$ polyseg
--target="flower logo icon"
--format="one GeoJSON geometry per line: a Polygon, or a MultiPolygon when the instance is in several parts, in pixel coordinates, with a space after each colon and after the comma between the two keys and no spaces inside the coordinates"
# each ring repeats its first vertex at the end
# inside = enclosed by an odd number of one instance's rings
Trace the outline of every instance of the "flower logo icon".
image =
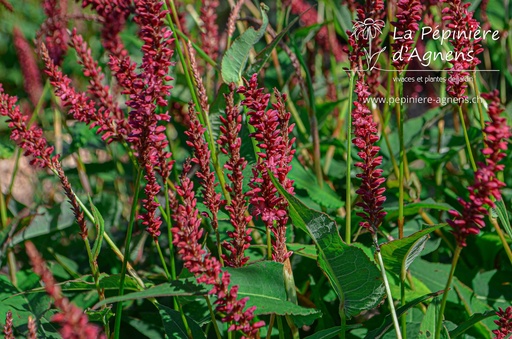
{"type": "Polygon", "coordinates": [[[382,30],[385,24],[383,20],[375,20],[372,18],[368,18],[363,21],[354,21],[352,36],[357,40],[362,39],[368,41],[368,49],[364,48],[366,56],[366,60],[368,67],[367,71],[370,71],[376,68],[380,54],[387,48],[385,47],[379,50],[372,54],[372,40],[378,36],[382,34],[382,30]]]}
{"type": "Polygon", "coordinates": [[[374,39],[378,35],[382,34],[382,29],[385,24],[383,20],[375,20],[371,18],[366,18],[363,22],[359,21],[356,21],[353,26],[353,31],[352,35],[357,39],[361,37],[366,40],[374,39]]]}

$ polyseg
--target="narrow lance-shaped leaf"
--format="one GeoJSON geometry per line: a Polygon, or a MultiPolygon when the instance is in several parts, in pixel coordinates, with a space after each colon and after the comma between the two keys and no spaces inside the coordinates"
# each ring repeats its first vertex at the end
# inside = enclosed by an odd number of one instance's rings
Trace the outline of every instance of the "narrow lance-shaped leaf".
{"type": "Polygon", "coordinates": [[[384,286],[382,282],[380,272],[376,266],[360,248],[350,246],[343,242],[338,232],[336,224],[330,217],[323,213],[308,208],[296,198],[292,196],[279,184],[271,174],[272,181],[280,193],[285,197],[289,204],[289,213],[294,225],[306,232],[311,236],[317,246],[319,266],[325,273],[339,298],[343,309],[347,317],[355,316],[364,310],[371,309],[378,305],[384,294],[384,286]]]}
{"type": "Polygon", "coordinates": [[[151,287],[143,291],[135,292],[119,296],[107,298],[97,303],[94,308],[97,308],[104,305],[128,300],[143,299],[160,297],[179,296],[205,295],[208,291],[200,285],[196,285],[193,281],[185,279],[179,279],[171,282],[151,287]]]}
{"type": "Polygon", "coordinates": [[[506,231],[511,238],[512,238],[512,228],[510,222],[505,204],[503,200],[499,200],[494,204],[496,204],[496,208],[492,210],[494,210],[506,231]]]}
{"type": "Polygon", "coordinates": [[[93,260],[96,260],[98,258],[101,248],[103,238],[104,234],[104,220],[101,214],[97,208],[93,203],[91,198],[89,196],[89,200],[94,218],[95,225],[96,229],[96,238],[94,242],[93,248],[92,250],[93,260]]]}
{"type": "Polygon", "coordinates": [[[242,73],[246,65],[251,48],[259,41],[264,34],[268,24],[267,11],[270,9],[266,5],[262,3],[261,6],[262,24],[258,31],[251,27],[248,29],[235,40],[231,46],[226,52],[222,60],[221,67],[221,72],[224,82],[229,83],[233,82],[239,84],[241,80],[242,73]]]}

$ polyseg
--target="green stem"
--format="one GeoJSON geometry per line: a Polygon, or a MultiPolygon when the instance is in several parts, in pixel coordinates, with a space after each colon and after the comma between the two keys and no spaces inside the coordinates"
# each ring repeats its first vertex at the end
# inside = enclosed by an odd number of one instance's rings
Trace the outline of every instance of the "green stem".
{"type": "Polygon", "coordinates": [[[176,271],[176,267],[174,253],[174,247],[172,239],[172,227],[171,216],[169,196],[169,190],[167,181],[166,179],[164,186],[164,190],[166,205],[166,214],[165,212],[166,217],[166,221],[169,241],[170,259],[171,273],[170,271],[172,280],[176,280],[177,276],[176,271]]]}
{"type": "Polygon", "coordinates": [[[382,276],[384,283],[388,301],[388,303],[393,321],[394,327],[395,327],[396,335],[397,339],[402,339],[402,336],[396,312],[394,305],[393,298],[390,288],[389,282],[388,281],[384,264],[378,243],[377,235],[375,232],[373,235],[373,240],[375,244],[376,248],[376,252],[381,271],[382,276]]]}
{"type": "MultiPolygon", "coordinates": [[[[401,291],[401,306],[405,306],[406,304],[406,295],[405,282],[406,276],[402,276],[404,277],[401,277],[400,285],[401,291]]],[[[402,333],[402,337],[405,339],[407,338],[406,327],[407,329],[407,320],[406,313],[405,313],[400,317],[400,321],[402,333]]]]}
{"type": "Polygon", "coordinates": [[[498,223],[497,219],[491,216],[490,217],[491,222],[495,228],[496,232],[498,235],[503,245],[508,258],[511,264],[512,264],[512,251],[508,243],[504,233],[498,223]]]}
{"type": "Polygon", "coordinates": [[[168,280],[172,280],[170,279],[172,278],[167,267],[163,253],[159,244],[159,243],[158,239],[155,239],[155,244],[161,261],[163,266],[164,271],[168,280]]]}
{"type": "Polygon", "coordinates": [[[459,115],[461,122],[467,149],[473,171],[476,172],[477,168],[476,163],[474,159],[468,134],[462,109],[461,105],[458,105],[458,109],[459,115]]]}
{"type": "Polygon", "coordinates": [[[346,200],[345,207],[346,211],[345,234],[345,242],[350,245],[351,241],[352,232],[351,227],[351,166],[352,157],[351,153],[352,147],[352,127],[353,91],[355,78],[355,74],[352,70],[350,77],[349,90],[349,110],[347,118],[347,129],[346,148],[347,152],[346,167],[346,200]]]}
{"type": "Polygon", "coordinates": [[[100,288],[99,283],[99,271],[97,263],[93,256],[90,244],[87,238],[84,239],[84,241],[89,261],[90,266],[94,281],[96,289],[97,289],[99,300],[103,300],[105,298],[103,290],[100,288]]]}
{"type": "Polygon", "coordinates": [[[346,337],[346,314],[344,308],[344,302],[340,301],[339,313],[341,322],[340,327],[340,336],[339,334],[340,339],[345,339],[346,337]]]}
{"type": "MultiPolygon", "coordinates": [[[[403,231],[404,225],[404,171],[405,157],[404,134],[403,127],[404,121],[402,112],[401,108],[401,104],[396,104],[395,108],[399,127],[398,129],[399,137],[399,143],[400,151],[399,156],[400,160],[399,167],[399,175],[398,179],[399,183],[399,199],[398,222],[399,238],[401,239],[404,235],[403,231]]],[[[398,85],[395,85],[395,97],[400,97],[402,90],[402,86],[398,85]]],[[[394,75],[397,75],[396,71],[394,75]]]]}
{"type": "Polygon", "coordinates": [[[284,328],[281,316],[276,316],[278,325],[279,334],[279,338],[281,339],[285,339],[284,332],[284,328]]]}
{"type": "Polygon", "coordinates": [[[269,323],[267,330],[267,334],[266,339],[271,339],[272,334],[272,330],[274,322],[276,317],[275,313],[273,313],[270,318],[269,323]]]}
{"type": "Polygon", "coordinates": [[[215,318],[215,314],[212,306],[211,303],[209,296],[205,296],[212,321],[212,322],[217,338],[220,339],[222,338],[217,322],[215,318]]]}
{"type": "MultiPolygon", "coordinates": [[[[124,293],[124,283],[126,274],[128,259],[130,255],[130,246],[135,218],[138,202],[138,198],[140,190],[140,182],[142,178],[142,170],[139,168],[135,182],[135,191],[133,196],[133,200],[131,208],[130,218],[127,231],[125,242],[124,259],[122,265],[119,288],[119,296],[122,296],[124,293]]],[[[114,339],[119,339],[121,324],[121,318],[123,306],[123,302],[118,302],[116,309],[115,321],[114,334],[114,339]]]]}
{"type": "MultiPolygon", "coordinates": [[[[402,103],[396,105],[396,111],[399,122],[399,141],[400,151],[399,156],[400,160],[399,167],[399,202],[398,219],[399,239],[404,238],[404,202],[405,160],[404,127],[404,119],[402,109],[402,103]]],[[[405,306],[405,277],[401,277],[400,283],[401,295],[401,304],[405,306]]],[[[406,339],[406,329],[407,323],[406,318],[407,314],[406,312],[401,316],[402,332],[402,337],[406,339]]],[[[401,97],[403,90],[403,84],[395,85],[395,94],[397,97],[401,97]]]]}
{"type": "Polygon", "coordinates": [[[454,253],[452,261],[451,267],[447,281],[444,291],[443,296],[440,307],[439,315],[436,324],[436,328],[435,339],[440,339],[441,333],[443,326],[443,321],[444,313],[446,306],[447,299],[450,287],[451,286],[454,274],[460,255],[462,248],[461,246],[457,246],[454,253]]]}

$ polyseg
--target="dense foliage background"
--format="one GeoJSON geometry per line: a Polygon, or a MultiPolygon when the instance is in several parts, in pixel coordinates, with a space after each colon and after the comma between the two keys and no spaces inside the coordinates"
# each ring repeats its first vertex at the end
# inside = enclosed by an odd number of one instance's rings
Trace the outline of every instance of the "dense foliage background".
{"type": "MultiPolygon", "coordinates": [[[[234,253],[225,245],[240,222],[248,225],[247,262],[221,270],[230,272],[230,286],[238,285],[238,298],[248,297],[247,305],[257,309],[244,314],[262,338],[397,338],[392,318],[395,308],[404,338],[432,338],[444,313],[443,338],[502,338],[496,329],[512,329],[512,309],[499,324],[496,312],[512,305],[512,261],[509,213],[512,198],[511,153],[508,145],[493,177],[476,175],[470,159],[474,154],[476,165],[489,164],[484,122],[491,118],[492,102],[481,99],[480,94],[500,90],[495,96],[504,109],[502,127],[508,130],[512,116],[511,103],[512,5],[507,1],[470,1],[467,8],[459,1],[395,1],[383,2],[279,0],[260,5],[253,1],[171,1],[160,9],[171,12],[141,24],[143,1],[83,1],[85,7],[74,1],[27,0],[0,2],[0,82],[6,94],[17,97],[25,123],[39,126],[61,163],[70,191],[51,159],[40,168],[28,164],[32,157],[22,155],[27,146],[13,141],[7,113],[14,110],[3,97],[0,119],[0,267],[0,324],[10,311],[13,316],[5,337],[73,338],[94,337],[95,331],[73,335],[73,320],[54,317],[60,313],[75,314],[75,324],[95,323],[105,335],[126,338],[239,338],[252,332],[242,328],[229,332],[243,310],[215,309],[215,305],[238,305],[217,288],[211,296],[212,282],[193,279],[234,253]],[[426,67],[413,58],[404,72],[392,63],[393,31],[398,19],[414,21],[412,14],[395,16],[414,4],[420,9],[419,27],[449,27],[445,7],[473,12],[482,29],[499,30],[500,39],[483,39],[477,69],[463,94],[482,101],[454,104],[449,101],[455,84],[446,81],[400,82],[399,78],[425,76],[449,78],[450,61],[434,60],[426,67]],[[94,108],[106,106],[88,80],[95,74],[84,72],[78,46],[61,51],[62,60],[40,51],[41,43],[67,46],[74,29],[82,36],[105,75],[101,85],[109,84],[111,97],[129,126],[139,125],[141,135],[119,132],[122,141],[106,142],[101,125],[90,128],[91,118],[78,119],[69,86],[87,95],[94,108]],[[483,206],[485,228],[461,241],[452,234],[450,210],[463,211],[458,199],[475,200],[484,190],[470,191],[476,180],[502,180],[501,199],[490,198],[483,206]],[[360,146],[350,142],[373,128],[378,140],[373,147],[383,159],[369,170],[381,169],[383,191],[361,187],[360,146]],[[143,85],[121,82],[111,55],[154,67],[143,69],[143,85]],[[350,42],[353,24],[363,16],[383,19],[376,36],[350,42]],[[159,176],[163,170],[143,157],[145,145],[173,154],[158,163],[173,166],[167,176],[159,176]],[[354,65],[369,58],[356,48],[372,46],[387,49],[376,57],[376,69],[360,71],[354,65]],[[47,267],[65,296],[88,316],[66,306],[49,291],[47,267]],[[196,239],[182,232],[196,216],[191,191],[195,191],[198,212],[196,239]],[[367,108],[366,117],[376,125],[357,125],[355,100],[367,108]],[[118,29],[123,52],[106,49],[109,34],[118,29]],[[394,98],[442,98],[441,102],[396,104],[394,98]],[[240,155],[248,165],[235,165],[232,144],[240,136],[240,155]],[[49,60],[72,80],[69,85],[53,76],[49,60]],[[143,138],[145,120],[166,128],[150,130],[155,140],[143,138]],[[369,97],[387,100],[363,103],[358,80],[368,88],[369,97]],[[381,209],[364,203],[381,195],[386,197],[381,209]],[[227,137],[229,113],[238,129],[233,138],[227,137]],[[85,211],[87,234],[77,226],[76,217],[85,211]],[[176,241],[177,236],[196,245],[195,251],[176,241]],[[159,56],[155,65],[147,61],[149,49],[159,56]],[[239,201],[246,209],[226,208],[232,200],[239,201]],[[133,118],[145,103],[148,116],[133,118]],[[111,17],[105,16],[111,6],[123,9],[111,17]],[[442,301],[447,279],[453,275],[451,287],[442,301]],[[74,212],[67,200],[78,197],[74,212]],[[391,289],[386,294],[382,269],[391,289]],[[30,240],[46,262],[38,260],[30,240]],[[233,167],[239,166],[239,178],[231,175],[233,167]],[[187,192],[185,183],[192,181],[196,187],[187,192]],[[272,98],[249,91],[259,88],[272,98]],[[173,79],[157,75],[159,67],[173,79]],[[269,161],[271,151],[278,155],[274,164],[269,161]],[[279,240],[285,240],[284,252],[279,252],[279,240]],[[365,227],[364,221],[374,218],[377,222],[365,227]],[[143,40],[145,34],[162,40],[143,40]],[[30,58],[35,58],[37,67],[31,67],[30,58]],[[251,222],[241,220],[253,213],[251,222]]],[[[457,49],[457,43],[417,35],[410,43],[423,54],[457,49]]]]}

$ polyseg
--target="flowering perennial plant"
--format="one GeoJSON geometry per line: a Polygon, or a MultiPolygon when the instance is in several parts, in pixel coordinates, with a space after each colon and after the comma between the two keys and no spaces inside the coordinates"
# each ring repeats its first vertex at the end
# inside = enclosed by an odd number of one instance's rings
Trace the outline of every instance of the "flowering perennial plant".
{"type": "Polygon", "coordinates": [[[489,101],[488,115],[492,121],[486,122],[486,126],[484,130],[485,136],[484,142],[485,146],[482,152],[485,157],[485,162],[480,162],[477,164],[478,168],[474,175],[474,184],[468,187],[469,195],[469,201],[459,198],[458,200],[462,208],[462,212],[452,210],[448,213],[454,218],[446,221],[452,228],[458,245],[463,247],[467,246],[466,239],[471,234],[478,234],[485,225],[484,219],[488,213],[488,207],[492,208],[496,207],[493,199],[497,200],[501,199],[500,189],[506,185],[495,176],[504,169],[504,164],[497,164],[506,156],[505,152],[508,144],[507,140],[512,135],[504,117],[501,116],[504,111],[500,104],[499,93],[497,90],[491,93],[481,95],[489,101]]]}
{"type": "Polygon", "coordinates": [[[409,51],[414,43],[414,34],[410,39],[403,35],[407,30],[415,34],[419,29],[419,23],[422,16],[423,4],[418,0],[399,0],[397,6],[399,10],[396,15],[397,21],[392,23],[396,30],[396,34],[403,38],[396,40],[393,44],[393,49],[396,51],[402,51],[402,57],[394,61],[393,64],[399,71],[403,70],[409,63],[411,55],[409,51]]]}
{"type": "Polygon", "coordinates": [[[48,295],[52,298],[54,305],[58,308],[60,312],[52,316],[51,321],[61,325],[60,333],[63,339],[77,339],[106,338],[105,335],[101,334],[99,329],[96,325],[90,324],[87,315],[80,309],[71,303],[67,298],[62,296],[61,288],[56,283],[52,274],[46,266],[45,262],[36,248],[31,242],[26,242],[26,248],[27,254],[31,262],[33,270],[40,278],[48,295]]]}
{"type": "Polygon", "coordinates": [[[469,39],[470,35],[480,28],[480,23],[473,17],[474,13],[468,10],[470,3],[463,3],[462,0],[455,0],[453,1],[443,1],[449,5],[443,9],[443,21],[445,21],[448,28],[458,32],[465,32],[465,34],[457,34],[456,38],[451,39],[450,41],[454,49],[454,58],[450,62],[453,66],[447,79],[447,92],[452,96],[458,98],[467,98],[465,94],[467,86],[465,79],[469,76],[469,71],[475,68],[480,62],[477,56],[484,51],[480,43],[482,38],[474,39],[469,39]]]}
{"type": "Polygon", "coordinates": [[[263,89],[258,86],[256,73],[245,85],[240,87],[237,92],[246,96],[241,104],[249,109],[249,122],[256,130],[251,135],[258,143],[259,150],[257,163],[253,170],[253,175],[249,185],[252,189],[249,193],[253,216],[260,216],[267,228],[271,229],[275,236],[272,256],[275,261],[284,262],[292,253],[286,250],[286,226],[288,221],[287,204],[286,200],[277,193],[277,188],[273,185],[269,172],[276,176],[281,185],[292,195],[294,191],[293,182],[286,177],[290,169],[289,165],[293,157],[294,151],[291,146],[295,140],[286,136],[293,130],[294,125],[288,125],[290,114],[286,112],[284,105],[285,97],[276,92],[277,103],[272,105],[272,108],[267,110],[270,94],[265,94],[263,89]]]}
{"type": "Polygon", "coordinates": [[[436,331],[431,339],[441,339],[444,328],[474,337],[505,339],[511,335],[512,308],[507,287],[512,258],[507,207],[511,206],[509,140],[512,134],[504,108],[510,105],[510,72],[505,67],[512,40],[494,38],[509,36],[505,5],[486,1],[474,12],[460,0],[343,1],[281,0],[256,7],[252,1],[76,0],[0,1],[0,49],[0,235],[0,296],[0,314],[5,338],[55,336],[66,338],[121,338],[140,335],[175,338],[305,338],[335,331],[342,337],[416,337],[426,326],[436,331]],[[421,95],[421,87],[431,96],[445,98],[445,88],[451,98],[427,105],[406,96],[421,95]],[[411,312],[437,314],[436,323],[410,324],[411,316],[411,312]],[[496,310],[473,316],[473,303],[459,293],[461,285],[483,308],[496,310]],[[460,121],[445,112],[453,98],[457,99],[460,121]],[[59,179],[64,194],[53,194],[51,172],[59,179]],[[450,65],[447,80],[423,72],[435,72],[450,65]],[[460,146],[463,131],[472,171],[460,146]],[[483,148],[474,161],[473,149],[483,138],[483,148]],[[478,34],[480,19],[492,34],[478,34]],[[433,289],[447,275],[444,290],[433,289]],[[412,291],[410,281],[421,283],[422,288],[412,291]],[[429,254],[420,253],[428,237],[429,254]],[[395,333],[386,333],[390,317],[395,333]],[[48,267],[36,247],[44,249],[48,267]],[[431,302],[434,296],[442,295],[441,303],[431,302]],[[422,54],[428,65],[415,62],[422,54]],[[466,77],[474,78],[471,92],[466,77]],[[485,296],[482,285],[494,293],[485,296]]]}
{"type": "Polygon", "coordinates": [[[500,306],[499,311],[496,312],[500,319],[493,321],[500,327],[492,332],[495,334],[495,339],[506,339],[510,333],[512,335],[512,306],[508,306],[504,311],[500,306]]]}
{"type": "Polygon", "coordinates": [[[13,31],[13,39],[23,75],[25,92],[29,95],[30,100],[34,106],[36,106],[42,93],[42,85],[41,74],[37,65],[33,49],[20,30],[16,27],[13,31]]]}
{"type": "Polygon", "coordinates": [[[100,17],[103,25],[101,31],[102,45],[108,50],[110,54],[119,58],[127,54],[119,34],[123,29],[129,14],[133,11],[132,0],[83,0],[82,5],[84,8],[90,6],[100,17]]]}
{"type": "Polygon", "coordinates": [[[252,323],[255,308],[251,307],[244,310],[248,298],[237,300],[238,286],[229,287],[230,281],[230,274],[222,269],[220,262],[201,248],[200,240],[204,232],[200,227],[201,221],[194,192],[194,186],[188,175],[191,169],[189,161],[184,166],[180,184],[177,188],[177,194],[182,200],[173,216],[176,225],[172,228],[173,236],[173,242],[182,258],[187,269],[196,276],[199,283],[213,285],[208,294],[218,297],[215,302],[217,311],[225,314],[221,321],[226,322],[232,322],[228,330],[233,331],[241,330],[247,338],[256,338],[260,327],[264,326],[263,321],[252,323]]]}
{"type": "Polygon", "coordinates": [[[234,105],[234,84],[230,84],[230,94],[225,95],[226,103],[226,115],[220,117],[221,124],[220,129],[221,133],[218,142],[222,147],[221,152],[229,156],[229,159],[223,167],[231,173],[227,175],[232,184],[225,187],[231,196],[231,202],[225,207],[230,215],[230,221],[235,231],[228,231],[227,235],[232,239],[222,245],[230,252],[230,255],[224,255],[223,259],[228,266],[235,267],[240,267],[248,263],[249,257],[245,255],[245,251],[248,249],[252,239],[250,235],[250,231],[247,227],[252,218],[250,215],[246,215],[248,210],[247,203],[247,197],[243,190],[244,170],[247,166],[247,162],[241,154],[241,145],[242,141],[239,135],[242,128],[242,115],[239,107],[234,105]]]}
{"type": "Polygon", "coordinates": [[[111,56],[110,66],[119,84],[124,88],[123,93],[128,94],[130,98],[126,103],[132,110],[129,114],[130,133],[128,136],[128,140],[134,149],[139,163],[144,170],[146,183],[145,190],[146,198],[142,201],[146,212],[139,216],[151,236],[156,240],[160,234],[161,217],[156,214],[160,204],[154,200],[161,189],[156,177],[157,172],[166,180],[173,164],[169,160],[171,154],[166,150],[168,142],[164,133],[166,126],[158,125],[159,121],[169,121],[170,117],[167,112],[157,113],[157,106],[164,107],[168,104],[164,98],[169,95],[172,86],[165,84],[173,79],[168,74],[173,52],[170,47],[173,41],[171,37],[172,33],[163,23],[166,12],[162,10],[163,3],[156,1],[140,1],[135,1],[135,21],[140,27],[139,35],[144,44],[142,48],[143,55],[139,74],[135,73],[135,66],[126,55],[120,59],[115,56],[111,56]]]}

